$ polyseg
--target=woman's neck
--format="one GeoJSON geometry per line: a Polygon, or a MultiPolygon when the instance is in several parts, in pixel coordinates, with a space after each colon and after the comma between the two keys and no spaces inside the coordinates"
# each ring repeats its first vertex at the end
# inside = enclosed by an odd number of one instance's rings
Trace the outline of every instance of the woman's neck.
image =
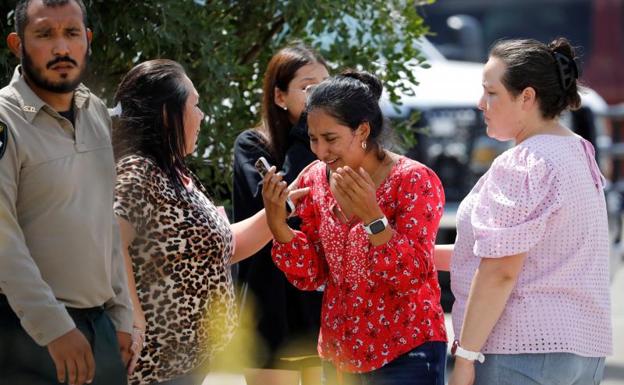
{"type": "Polygon", "coordinates": [[[538,116],[537,118],[529,120],[524,123],[524,129],[519,132],[515,139],[516,145],[531,137],[537,135],[554,135],[563,136],[572,135],[572,131],[561,125],[558,118],[548,119],[544,119],[538,116]]]}
{"type": "Polygon", "coordinates": [[[388,173],[395,161],[393,154],[388,151],[384,151],[384,156],[380,161],[377,151],[371,151],[366,154],[361,164],[361,166],[369,175],[375,184],[375,186],[379,186],[383,180],[387,177],[388,173]]]}

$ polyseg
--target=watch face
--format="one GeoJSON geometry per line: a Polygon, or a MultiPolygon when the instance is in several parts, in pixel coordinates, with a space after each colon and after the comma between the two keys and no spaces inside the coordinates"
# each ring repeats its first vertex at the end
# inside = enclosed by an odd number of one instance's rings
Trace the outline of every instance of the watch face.
{"type": "Polygon", "coordinates": [[[375,221],[369,225],[369,228],[373,235],[381,232],[385,229],[385,225],[384,224],[381,220],[376,220],[378,221],[375,221]]]}

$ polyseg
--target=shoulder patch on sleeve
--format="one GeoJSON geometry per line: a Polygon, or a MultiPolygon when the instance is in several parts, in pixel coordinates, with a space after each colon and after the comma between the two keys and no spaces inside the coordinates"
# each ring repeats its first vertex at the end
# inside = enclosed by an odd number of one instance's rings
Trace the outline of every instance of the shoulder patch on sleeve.
{"type": "Polygon", "coordinates": [[[2,159],[8,144],[8,128],[6,124],[2,121],[0,121],[0,159],[2,159]]]}

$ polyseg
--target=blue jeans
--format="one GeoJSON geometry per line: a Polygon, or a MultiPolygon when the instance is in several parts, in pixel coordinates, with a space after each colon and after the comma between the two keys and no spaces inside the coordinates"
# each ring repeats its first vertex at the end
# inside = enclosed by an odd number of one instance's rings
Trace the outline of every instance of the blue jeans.
{"type": "Polygon", "coordinates": [[[486,354],[484,364],[475,364],[476,378],[474,385],[487,385],[491,384],[504,385],[598,385],[602,379],[605,363],[605,357],[584,357],[569,353],[542,353],[538,354],[486,354]]]}
{"type": "MultiPolygon", "coordinates": [[[[427,342],[408,352],[396,358],[381,368],[365,373],[358,374],[343,372],[343,385],[444,385],[447,347],[445,342],[427,342]]],[[[322,385],[337,385],[338,381],[335,366],[326,360],[322,362],[322,385]]]]}

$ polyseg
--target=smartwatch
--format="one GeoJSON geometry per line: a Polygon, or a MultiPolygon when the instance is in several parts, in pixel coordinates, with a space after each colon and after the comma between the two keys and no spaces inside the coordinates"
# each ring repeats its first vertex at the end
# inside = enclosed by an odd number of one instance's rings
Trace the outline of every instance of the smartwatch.
{"type": "Polygon", "coordinates": [[[382,218],[375,220],[370,223],[366,225],[362,225],[364,228],[367,234],[372,235],[374,235],[380,233],[385,230],[388,225],[388,221],[387,219],[384,215],[382,218]]]}
{"type": "Polygon", "coordinates": [[[473,362],[477,361],[482,364],[485,360],[484,355],[480,352],[475,352],[464,349],[460,346],[458,340],[454,340],[451,350],[451,355],[454,356],[460,357],[473,362]]]}

